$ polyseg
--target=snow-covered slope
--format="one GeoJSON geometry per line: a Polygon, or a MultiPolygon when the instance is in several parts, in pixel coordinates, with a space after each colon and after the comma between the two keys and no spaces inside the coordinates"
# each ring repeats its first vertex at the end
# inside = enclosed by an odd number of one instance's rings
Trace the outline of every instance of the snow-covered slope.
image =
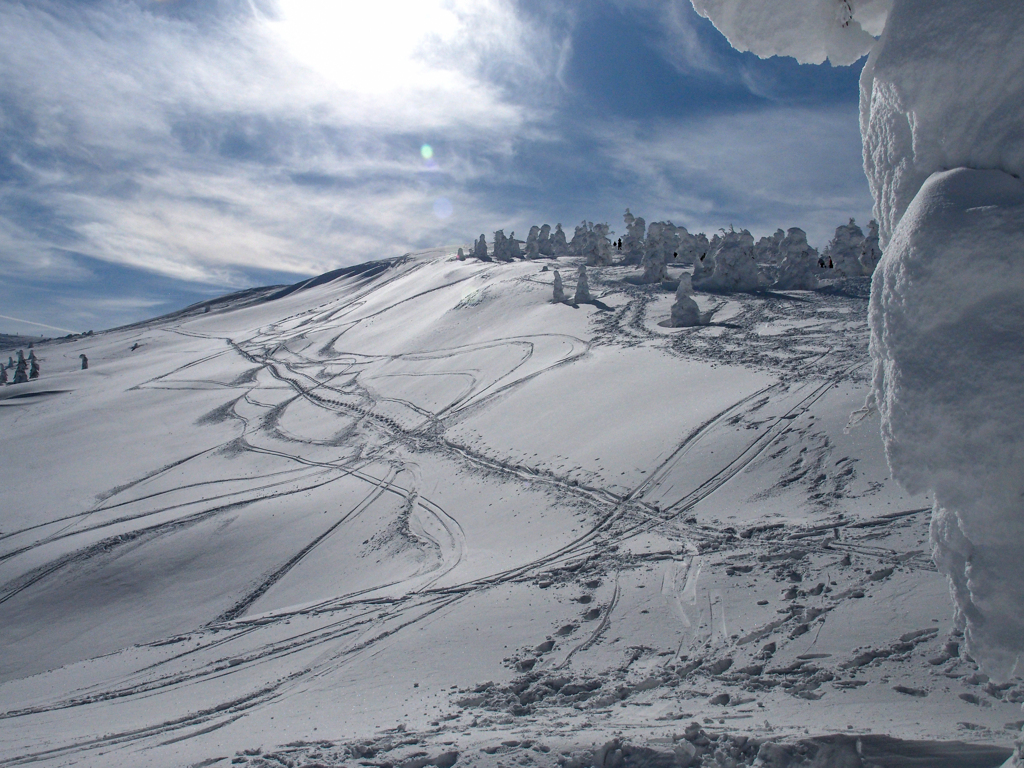
{"type": "MultiPolygon", "coordinates": [[[[1024,684],[991,685],[959,649],[947,587],[931,561],[927,539],[930,498],[903,493],[889,478],[875,419],[843,429],[870,387],[864,281],[850,280],[846,292],[695,296],[702,312],[716,310],[707,327],[667,328],[674,295],[660,286],[638,286],[636,267],[590,267],[591,304],[551,303],[553,273],[537,262],[483,263],[440,251],[383,262],[287,291],[256,293],[137,326],[36,347],[44,375],[37,381],[0,389],[0,648],[0,764],[111,765],[303,765],[644,764],[747,764],[798,765],[797,751],[895,765],[930,754],[934,765],[997,765],[1007,757],[1024,684]]],[[[576,275],[575,259],[562,258],[560,274],[576,275]]]]}

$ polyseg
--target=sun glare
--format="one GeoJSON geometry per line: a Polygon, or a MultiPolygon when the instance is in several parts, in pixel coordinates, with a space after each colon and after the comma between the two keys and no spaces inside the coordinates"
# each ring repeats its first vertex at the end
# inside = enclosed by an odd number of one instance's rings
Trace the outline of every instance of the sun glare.
{"type": "Polygon", "coordinates": [[[281,0],[279,19],[270,23],[290,54],[345,90],[374,94],[428,85],[441,74],[432,69],[417,55],[428,40],[449,41],[456,35],[460,27],[459,18],[451,11],[446,9],[444,0],[375,0],[371,3],[353,2],[349,0],[281,0]]]}

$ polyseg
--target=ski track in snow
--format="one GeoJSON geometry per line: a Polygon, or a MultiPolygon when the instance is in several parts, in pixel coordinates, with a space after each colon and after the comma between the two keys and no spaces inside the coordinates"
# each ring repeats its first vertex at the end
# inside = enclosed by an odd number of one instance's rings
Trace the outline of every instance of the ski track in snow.
{"type": "MultiPolygon", "coordinates": [[[[88,508],[0,533],[0,609],[34,590],[193,528],[277,499],[291,499],[334,484],[357,484],[359,500],[342,507],[273,561],[224,608],[181,635],[138,645],[140,660],[65,690],[0,701],[0,726],[9,734],[23,722],[119,702],[144,702],[169,693],[209,689],[207,705],[110,733],[55,736],[45,748],[31,749],[8,734],[1,760],[7,765],[84,760],[166,746],[204,737],[262,710],[306,694],[310,686],[364,664],[385,647],[468,604],[509,589],[584,589],[578,601],[589,607],[534,649],[520,649],[507,658],[507,668],[531,686],[557,673],[579,682],[603,674],[619,683],[619,693],[551,693],[528,704],[507,705],[509,691],[490,683],[462,713],[479,712],[483,730],[510,727],[511,717],[553,706],[559,717],[592,719],[595,701],[624,702],[714,684],[733,693],[728,718],[751,719],[765,712],[740,708],[752,693],[787,689],[811,702],[830,681],[841,696],[843,674],[945,642],[937,627],[822,668],[806,654],[773,669],[769,660],[799,639],[813,649],[829,618],[889,582],[895,572],[933,573],[929,553],[905,545],[923,529],[930,506],[819,521],[754,520],[742,530],[702,517],[710,501],[750,467],[790,454],[794,425],[839,386],[863,383],[867,361],[863,298],[852,294],[702,295],[726,319],[694,332],[661,329],[672,294],[622,281],[625,268],[591,269],[592,292],[609,308],[589,311],[588,331],[515,334],[397,353],[371,354],[356,335],[373,324],[469,282],[502,278],[502,266],[484,265],[410,295],[407,287],[444,261],[412,258],[364,279],[355,278],[316,307],[304,308],[252,331],[215,334],[189,326],[189,317],[143,326],[152,334],[223,346],[131,387],[135,392],[224,390],[227,398],[212,421],[237,426],[235,437],[161,466],[104,493],[88,508]],[[776,382],[752,390],[683,434],[625,493],[594,476],[589,482],[507,455],[500,444],[481,448],[445,433],[456,424],[604,348],[642,349],[661,356],[769,372],[776,382]],[[460,511],[432,498],[431,479],[420,467],[428,460],[444,470],[531,489],[577,511],[587,522],[581,531],[520,562],[464,578],[462,568],[477,545],[459,520],[460,511]],[[354,535],[356,524],[378,513],[395,528],[381,543],[411,560],[391,578],[295,604],[262,606],[323,548],[354,535]],[[672,647],[658,656],[641,643],[611,668],[610,638],[635,610],[639,581],[647,571],[660,573],[658,590],[685,626],[672,632],[672,647]],[[723,583],[758,572],[789,585],[786,608],[730,620],[725,601],[741,601],[723,583]],[[432,408],[405,396],[380,394],[390,383],[457,375],[464,391],[432,408]],[[226,359],[242,362],[247,372],[229,382],[203,375],[203,369],[226,359]],[[328,420],[345,420],[347,432],[311,439],[298,432],[328,420]],[[256,477],[231,468],[256,458],[266,463],[256,477]],[[764,660],[727,675],[744,653],[764,660]],[[832,578],[832,568],[848,568],[855,556],[862,571],[832,578]],[[730,637],[726,621],[757,624],[730,637]],[[720,448],[715,460],[693,459],[711,446],[720,448]],[[221,477],[204,464],[224,455],[221,477]],[[466,361],[493,359],[491,371],[466,361]],[[755,646],[774,637],[770,653],[755,646]]],[[[525,290],[549,284],[522,264],[510,287],[525,290]]],[[[966,676],[970,661],[946,654],[948,679],[966,676]]],[[[805,481],[806,471],[771,492],[780,493],[805,481]]],[[[1019,686],[995,692],[1009,701],[1019,686]]]]}

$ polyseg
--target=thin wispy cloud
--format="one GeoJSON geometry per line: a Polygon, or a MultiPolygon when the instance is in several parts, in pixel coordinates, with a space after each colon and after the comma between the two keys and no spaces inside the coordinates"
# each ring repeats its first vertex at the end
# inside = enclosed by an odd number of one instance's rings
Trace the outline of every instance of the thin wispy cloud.
{"type": "MultiPolygon", "coordinates": [[[[5,43],[0,52],[0,269],[16,281],[0,288],[0,307],[37,322],[72,323],[53,295],[85,296],[95,289],[148,301],[163,291],[165,305],[262,281],[285,282],[347,264],[445,243],[456,245],[500,227],[523,235],[532,223],[602,218],[628,204],[662,210],[753,212],[779,196],[742,188],[739,171],[725,173],[737,183],[706,182],[714,173],[671,153],[715,155],[716,148],[699,140],[705,118],[751,167],[749,177],[775,173],[769,151],[745,152],[742,142],[759,142],[757,131],[729,130],[729,120],[803,101],[809,115],[856,101],[856,73],[795,74],[787,65],[740,58],[685,1],[613,0],[598,2],[515,0],[390,0],[356,5],[318,0],[223,0],[200,4],[179,0],[44,0],[0,4],[5,43]],[[141,275],[163,278],[165,291],[141,275]],[[750,191],[752,204],[737,202],[750,191]]],[[[811,176],[830,177],[823,157],[804,163],[811,176]]],[[[796,193],[788,200],[795,213],[813,198],[796,193]]],[[[126,304],[109,324],[131,317],[126,304]]],[[[734,168],[725,147],[719,166],[734,168]]]]}

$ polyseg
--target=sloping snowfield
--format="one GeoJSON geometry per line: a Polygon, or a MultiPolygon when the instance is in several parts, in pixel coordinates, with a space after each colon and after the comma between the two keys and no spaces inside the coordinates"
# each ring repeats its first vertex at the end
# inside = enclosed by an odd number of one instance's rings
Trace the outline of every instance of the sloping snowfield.
{"type": "Polygon", "coordinates": [[[993,685],[960,650],[947,585],[930,562],[930,499],[907,495],[889,479],[875,418],[844,430],[867,391],[866,285],[853,281],[834,293],[696,295],[702,310],[719,308],[708,328],[666,329],[673,295],[659,286],[636,286],[627,267],[590,269],[594,305],[551,304],[552,267],[560,268],[572,296],[574,259],[506,264],[459,262],[440,250],[352,269],[298,290],[252,292],[130,328],[36,346],[43,377],[0,390],[0,765],[252,766],[709,765],[765,765],[997,766],[1005,760],[1021,719],[1024,682],[993,685]]]}

